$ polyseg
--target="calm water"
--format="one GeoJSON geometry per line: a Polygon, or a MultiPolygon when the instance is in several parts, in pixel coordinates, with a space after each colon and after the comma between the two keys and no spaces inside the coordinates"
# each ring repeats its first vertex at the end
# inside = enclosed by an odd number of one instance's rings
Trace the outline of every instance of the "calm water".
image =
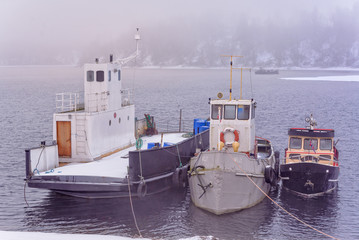
{"type": "MultiPolygon", "coordinates": [[[[0,73],[0,230],[53,232],[66,233],[89,233],[133,236],[137,234],[128,199],[89,200],[67,197],[49,191],[26,188],[26,197],[30,207],[26,206],[24,199],[24,181],[25,171],[24,148],[38,146],[41,140],[52,140],[52,116],[55,106],[55,93],[69,91],[81,91],[83,87],[82,68],[66,67],[1,67],[0,73]]],[[[291,77],[359,74],[359,73],[326,71],[283,71],[278,75],[252,75],[252,84],[249,83],[250,75],[245,73],[244,97],[254,97],[257,102],[256,123],[257,135],[270,139],[282,157],[287,139],[287,129],[291,127],[304,127],[304,117],[312,112],[320,128],[335,128],[339,144],[341,169],[339,188],[331,194],[313,199],[304,199],[290,194],[278,188],[270,192],[271,197],[289,211],[321,231],[341,239],[359,239],[359,187],[357,183],[359,176],[357,156],[359,137],[359,82],[291,81],[278,79],[282,77],[291,77]]],[[[175,190],[149,197],[144,200],[134,200],[134,208],[143,237],[173,239],[194,236],[214,236],[222,239],[324,239],[324,236],[306,227],[289,216],[267,199],[254,207],[240,212],[221,216],[215,216],[194,207],[190,200],[189,189],[175,190]]],[[[229,75],[228,70],[177,70],[125,69],[123,78],[127,87],[135,88],[136,115],[141,118],[145,112],[154,115],[159,125],[165,127],[168,122],[178,123],[179,109],[183,108],[183,118],[188,120],[198,117],[207,117],[209,113],[208,97],[214,98],[220,90],[228,97],[229,75]]],[[[235,71],[234,95],[239,97],[239,73],[235,71]]]]}

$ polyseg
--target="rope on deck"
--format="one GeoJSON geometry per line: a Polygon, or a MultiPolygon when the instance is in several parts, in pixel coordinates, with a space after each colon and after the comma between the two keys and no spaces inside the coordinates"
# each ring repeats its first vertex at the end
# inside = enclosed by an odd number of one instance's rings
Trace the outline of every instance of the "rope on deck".
{"type": "MultiPolygon", "coordinates": [[[[315,231],[323,235],[333,239],[339,240],[339,239],[335,237],[325,233],[307,223],[297,217],[293,214],[288,211],[283,207],[281,206],[275,201],[256,184],[249,176],[240,166],[238,162],[233,158],[231,154],[228,154],[230,157],[238,167],[241,172],[245,174],[248,179],[270,200],[281,209],[290,216],[301,223],[315,231]]],[[[226,153],[229,153],[227,150],[226,153]]]]}

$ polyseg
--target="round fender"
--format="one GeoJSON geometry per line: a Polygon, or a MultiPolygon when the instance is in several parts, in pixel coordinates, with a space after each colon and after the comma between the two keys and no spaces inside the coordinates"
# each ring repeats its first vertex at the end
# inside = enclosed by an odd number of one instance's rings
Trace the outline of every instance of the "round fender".
{"type": "Polygon", "coordinates": [[[268,166],[265,167],[265,170],[264,175],[265,181],[266,183],[270,183],[270,185],[273,181],[273,171],[272,167],[268,165],[268,166]]]}
{"type": "Polygon", "coordinates": [[[185,187],[186,185],[187,180],[186,167],[182,168],[176,168],[176,169],[173,174],[172,179],[173,185],[176,187],[185,187]]]}
{"type": "Polygon", "coordinates": [[[146,196],[147,192],[147,186],[145,181],[143,180],[142,179],[138,185],[137,190],[137,196],[140,198],[142,198],[146,196]]]}

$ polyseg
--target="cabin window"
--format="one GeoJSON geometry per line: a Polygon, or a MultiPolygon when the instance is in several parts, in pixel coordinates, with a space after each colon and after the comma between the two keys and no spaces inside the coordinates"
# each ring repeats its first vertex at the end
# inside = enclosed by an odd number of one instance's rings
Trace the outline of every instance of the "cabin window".
{"type": "Polygon", "coordinates": [[[110,83],[111,79],[111,71],[108,71],[108,80],[110,83]]]}
{"type": "Polygon", "coordinates": [[[331,150],[332,148],[332,140],[330,139],[321,139],[320,142],[320,149],[323,150],[331,150]]]}
{"type": "Polygon", "coordinates": [[[301,155],[299,154],[290,154],[289,157],[291,159],[295,159],[300,160],[301,155]]]}
{"type": "Polygon", "coordinates": [[[325,160],[330,161],[331,160],[331,156],[329,155],[319,155],[319,160],[325,160]]]}
{"type": "Polygon", "coordinates": [[[118,70],[118,81],[122,80],[121,79],[121,72],[122,71],[118,70]]]}
{"type": "Polygon", "coordinates": [[[234,105],[225,105],[224,108],[224,119],[233,119],[231,120],[235,119],[236,115],[236,106],[234,105]]]}
{"type": "Polygon", "coordinates": [[[238,112],[237,116],[239,120],[248,120],[249,118],[250,106],[248,105],[238,105],[238,112]]]}
{"type": "Polygon", "coordinates": [[[94,80],[94,71],[87,71],[87,81],[89,82],[93,82],[94,80]]]}
{"type": "MultiPolygon", "coordinates": [[[[221,109],[220,111],[222,112],[223,106],[221,105],[216,104],[218,105],[212,105],[212,107],[211,118],[216,120],[217,119],[218,121],[219,117],[219,108],[221,109]]],[[[222,117],[222,113],[221,114],[221,119],[222,117]]]]}
{"type": "Polygon", "coordinates": [[[297,138],[294,137],[290,138],[290,145],[289,147],[293,149],[301,149],[302,147],[302,140],[301,138],[297,138]]]}
{"type": "Polygon", "coordinates": [[[104,80],[104,71],[97,71],[96,74],[96,81],[99,82],[103,82],[104,80]]]}
{"type": "Polygon", "coordinates": [[[308,138],[304,139],[304,150],[313,150],[313,151],[318,149],[318,139],[313,139],[308,138]]]}

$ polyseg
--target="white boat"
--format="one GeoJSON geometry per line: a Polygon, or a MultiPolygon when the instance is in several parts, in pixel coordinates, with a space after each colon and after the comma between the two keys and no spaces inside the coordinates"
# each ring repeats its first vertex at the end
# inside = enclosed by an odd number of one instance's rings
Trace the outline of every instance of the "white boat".
{"type": "MultiPolygon", "coordinates": [[[[208,147],[208,130],[195,135],[187,134],[183,132],[157,134],[153,118],[147,114],[145,119],[135,120],[135,108],[132,102],[131,91],[122,88],[121,66],[138,55],[138,43],[136,52],[129,57],[115,61],[110,55],[110,62],[88,64],[84,64],[84,102],[81,103],[80,93],[61,93],[56,95],[56,112],[53,116],[53,140],[50,145],[43,142],[40,146],[26,150],[26,181],[29,187],[53,190],[60,193],[78,197],[91,198],[126,197],[130,194],[141,197],[166,190],[174,185],[183,187],[187,182],[187,173],[190,158],[195,153],[196,148],[204,150],[208,147]]],[[[137,43],[140,38],[138,32],[135,37],[137,43]]]]}
{"type": "MultiPolygon", "coordinates": [[[[242,99],[242,91],[239,99],[232,99],[232,89],[230,89],[229,99],[220,99],[224,96],[220,92],[217,99],[210,100],[210,145],[209,150],[203,151],[197,156],[192,158],[190,162],[189,182],[192,202],[198,207],[218,215],[232,212],[251,207],[259,203],[265,197],[264,193],[268,193],[272,185],[276,184],[278,179],[279,161],[279,152],[274,153],[273,148],[270,141],[255,136],[255,114],[256,102],[252,99],[242,99]]],[[[231,79],[232,77],[232,56],[231,57],[231,79]]],[[[232,87],[232,78],[230,85],[232,87]]]]}

